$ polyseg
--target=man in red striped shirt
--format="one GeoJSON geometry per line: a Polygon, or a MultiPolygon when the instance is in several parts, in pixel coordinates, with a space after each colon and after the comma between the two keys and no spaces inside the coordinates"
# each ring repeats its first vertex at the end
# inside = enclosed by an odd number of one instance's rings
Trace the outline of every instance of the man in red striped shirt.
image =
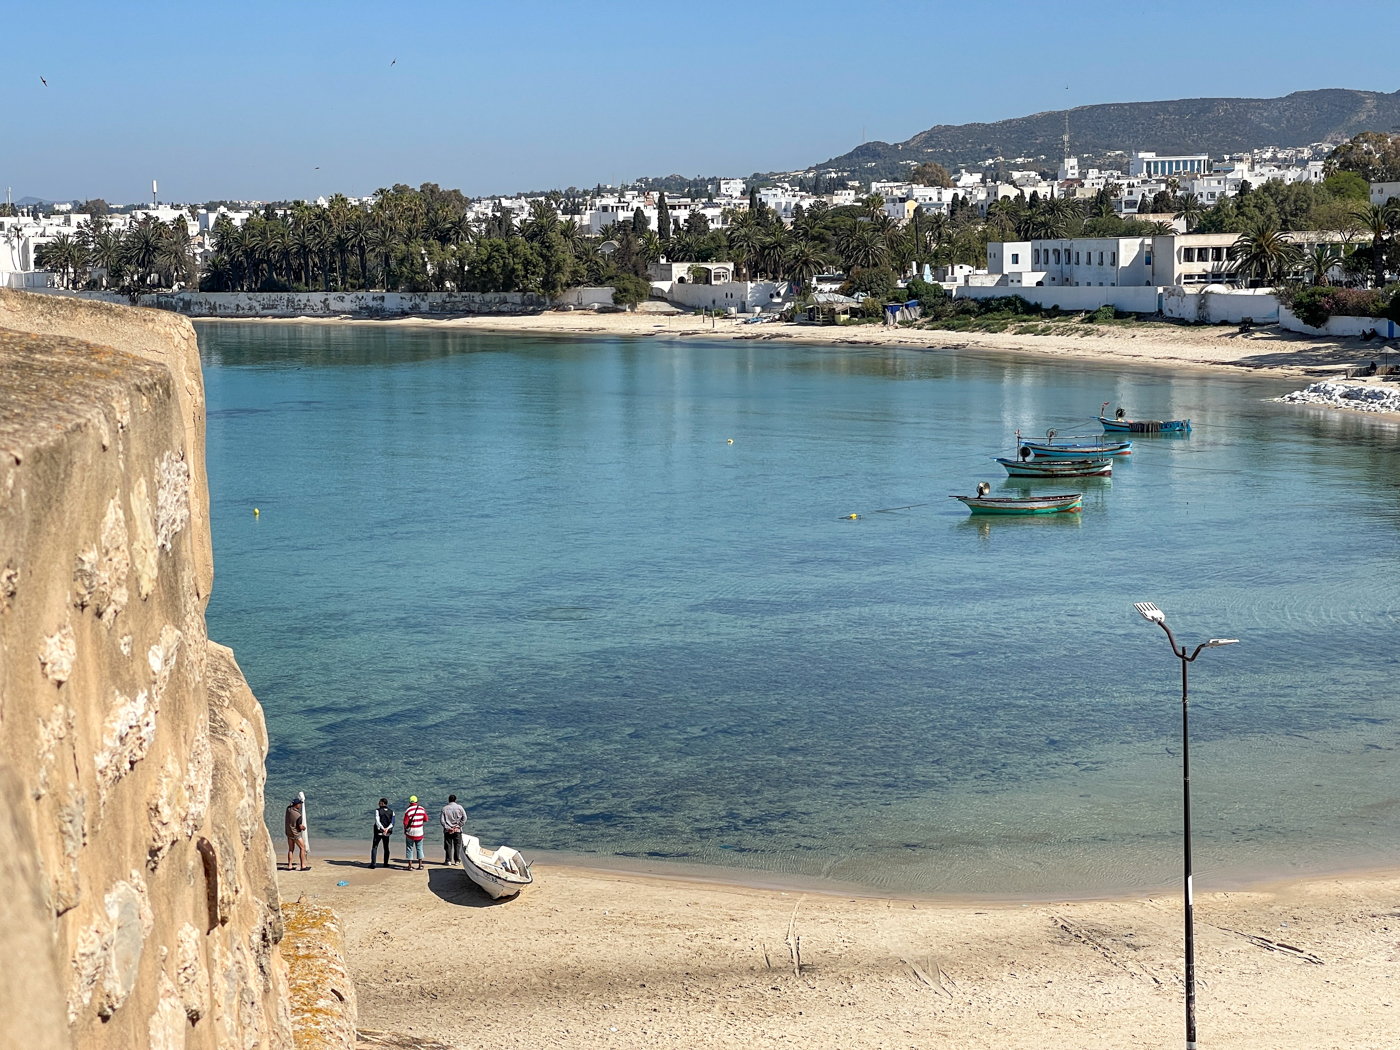
{"type": "Polygon", "coordinates": [[[410,800],[410,804],[405,810],[402,817],[402,824],[406,838],[406,857],[407,867],[411,869],[416,855],[418,869],[422,870],[424,866],[423,839],[429,816],[426,808],[419,804],[417,796],[413,795],[410,800]]]}

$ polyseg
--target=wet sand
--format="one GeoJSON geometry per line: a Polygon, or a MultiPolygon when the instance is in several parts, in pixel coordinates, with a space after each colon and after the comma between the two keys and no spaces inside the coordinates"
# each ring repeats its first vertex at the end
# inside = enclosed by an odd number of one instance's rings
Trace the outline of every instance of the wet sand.
{"type": "MultiPolygon", "coordinates": [[[[536,863],[536,884],[517,900],[492,903],[456,869],[430,863],[427,871],[369,870],[362,859],[316,858],[312,871],[278,873],[284,898],[307,894],[333,906],[344,921],[366,1045],[641,1047],[733,1046],[1035,1048],[1057,1045],[1112,1048],[1178,1046],[1183,1037],[1180,894],[1098,901],[956,902],[784,891],[536,863]],[[790,940],[801,948],[796,967],[790,940]]],[[[1390,1048],[1400,1044],[1400,871],[1377,874],[1300,880],[1238,892],[1201,892],[1196,901],[1200,1041],[1211,1048],[1307,1047],[1390,1048]]]]}

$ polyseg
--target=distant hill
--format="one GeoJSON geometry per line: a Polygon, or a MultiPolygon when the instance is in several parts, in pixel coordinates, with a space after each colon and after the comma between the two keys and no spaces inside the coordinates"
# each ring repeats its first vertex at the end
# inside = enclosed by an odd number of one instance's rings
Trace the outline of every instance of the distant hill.
{"type": "Polygon", "coordinates": [[[1400,91],[1391,94],[1345,89],[1302,91],[1273,99],[1207,98],[1086,106],[988,123],[934,126],[901,143],[868,142],[845,154],[806,170],[864,180],[894,177],[920,162],[935,161],[954,171],[962,167],[983,167],[1001,157],[1001,166],[1043,169],[1056,167],[1062,154],[1061,138],[1069,112],[1070,154],[1107,164],[1115,151],[1152,150],[1162,154],[1207,152],[1216,156],[1265,146],[1292,147],[1321,142],[1339,143],[1364,130],[1391,131],[1400,128],[1400,91]]]}

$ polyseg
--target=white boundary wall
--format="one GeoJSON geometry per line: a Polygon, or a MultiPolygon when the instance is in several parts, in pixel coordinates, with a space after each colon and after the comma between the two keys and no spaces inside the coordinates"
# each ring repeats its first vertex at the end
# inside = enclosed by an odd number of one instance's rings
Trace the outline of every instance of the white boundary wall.
{"type": "Polygon", "coordinates": [[[776,306],[787,295],[789,286],[786,282],[731,282],[720,284],[697,284],[673,282],[666,294],[669,301],[680,307],[692,309],[734,309],[740,313],[749,313],[755,310],[776,306]]]}
{"type": "Polygon", "coordinates": [[[1209,324],[1236,323],[1248,318],[1258,323],[1270,323],[1279,320],[1279,303],[1271,289],[1242,289],[1221,285],[1206,287],[1198,291],[1188,291],[1180,285],[1162,288],[1162,311],[1164,316],[1209,324]]]}
{"type": "Polygon", "coordinates": [[[952,291],[956,298],[988,299],[1015,295],[1046,308],[1057,306],[1064,311],[1091,311],[1109,304],[1122,313],[1161,313],[1169,317],[1209,323],[1237,323],[1247,317],[1261,323],[1277,321],[1279,314],[1278,300],[1269,289],[1237,289],[1220,286],[1190,292],[1181,286],[1147,287],[1124,286],[1036,287],[1000,286],[986,287],[959,285],[952,291]]]}
{"type": "Polygon", "coordinates": [[[1047,308],[1057,306],[1064,311],[1091,311],[1105,305],[1111,305],[1121,312],[1156,313],[1160,309],[1160,288],[1145,286],[1054,286],[1037,287],[1011,286],[979,286],[959,285],[954,290],[954,298],[971,298],[980,300],[1000,297],[1017,296],[1047,308]]]}
{"type": "MultiPolygon", "coordinates": [[[[433,316],[454,316],[468,314],[523,314],[540,312],[550,305],[546,297],[528,293],[431,292],[427,293],[369,292],[303,293],[246,292],[224,293],[186,291],[141,295],[138,305],[177,312],[190,317],[332,317],[347,315],[358,317],[433,316]]],[[[111,292],[69,292],[53,289],[33,289],[49,293],[126,304],[130,302],[125,296],[111,292]]]]}
{"type": "Polygon", "coordinates": [[[1280,325],[1286,330],[1316,336],[1346,337],[1359,336],[1365,332],[1374,330],[1381,338],[1395,338],[1400,335],[1400,324],[1385,318],[1344,316],[1330,316],[1323,328],[1315,328],[1302,323],[1287,307],[1280,307],[1280,325]]]}

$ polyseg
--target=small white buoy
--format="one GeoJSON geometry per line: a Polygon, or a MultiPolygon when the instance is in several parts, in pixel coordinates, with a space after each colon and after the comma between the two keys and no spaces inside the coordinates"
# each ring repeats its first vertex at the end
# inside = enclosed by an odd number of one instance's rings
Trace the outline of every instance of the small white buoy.
{"type": "Polygon", "coordinates": [[[728,444],[732,445],[734,442],[732,438],[730,439],[728,439],[728,444]]]}

